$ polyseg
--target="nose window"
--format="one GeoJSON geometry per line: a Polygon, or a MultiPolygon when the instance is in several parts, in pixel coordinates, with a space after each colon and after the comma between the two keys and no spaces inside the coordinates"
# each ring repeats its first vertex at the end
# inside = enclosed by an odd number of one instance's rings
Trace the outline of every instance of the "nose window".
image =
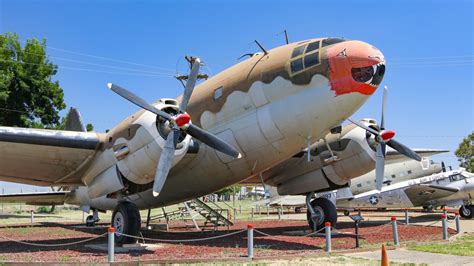
{"type": "Polygon", "coordinates": [[[368,67],[356,68],[352,68],[352,76],[354,80],[360,82],[364,83],[368,81],[372,78],[374,74],[374,70],[371,65],[368,67]]]}

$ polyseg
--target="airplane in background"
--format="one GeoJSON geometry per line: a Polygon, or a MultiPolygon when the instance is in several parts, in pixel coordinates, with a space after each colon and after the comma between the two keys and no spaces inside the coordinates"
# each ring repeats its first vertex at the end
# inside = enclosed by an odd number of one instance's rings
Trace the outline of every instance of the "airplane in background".
{"type": "Polygon", "coordinates": [[[374,190],[357,195],[352,198],[338,201],[338,207],[347,209],[372,208],[409,208],[422,206],[428,209],[432,209],[438,206],[448,206],[452,207],[461,206],[459,212],[462,217],[470,219],[473,218],[474,208],[471,200],[474,195],[474,174],[468,172],[461,168],[459,169],[401,182],[385,187],[380,191],[374,190]]]}
{"type": "MultiPolygon", "coordinates": [[[[131,243],[133,239],[120,234],[138,235],[141,228],[140,210],[170,205],[208,194],[243,180],[272,167],[296,154],[309,144],[317,141],[331,131],[337,131],[341,124],[364,104],[381,83],[385,72],[385,62],[382,52],[370,44],[359,41],[336,38],[318,38],[292,43],[268,50],[259,45],[262,51],[214,76],[195,87],[201,63],[199,58],[187,57],[190,67],[183,94],[176,99],[163,98],[152,104],[118,85],[107,84],[112,91],[142,108],[106,133],[0,127],[0,180],[40,186],[62,186],[64,190],[59,192],[1,195],[0,201],[8,202],[13,199],[31,204],[53,201],[79,205],[85,211],[93,210],[94,218],[98,218],[98,211],[113,210],[112,223],[118,233],[115,238],[118,243],[131,243]]],[[[335,164],[325,167],[326,174],[314,175],[311,182],[329,187],[344,185],[349,180],[337,178],[335,164]]],[[[390,143],[404,154],[413,152],[392,139],[393,131],[371,128],[376,148],[390,143]]],[[[310,188],[304,191],[296,189],[298,181],[289,182],[286,191],[313,194],[318,185],[308,186],[303,181],[300,186],[310,188]]],[[[322,218],[325,213],[314,213],[311,219],[322,218]]],[[[335,213],[335,209],[325,210],[335,213]]]]}

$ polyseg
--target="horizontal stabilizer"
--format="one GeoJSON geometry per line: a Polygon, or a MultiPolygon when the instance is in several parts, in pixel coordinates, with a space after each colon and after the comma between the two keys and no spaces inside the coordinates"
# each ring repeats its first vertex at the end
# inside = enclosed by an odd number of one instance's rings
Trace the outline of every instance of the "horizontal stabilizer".
{"type": "Polygon", "coordinates": [[[0,203],[24,203],[30,205],[63,205],[67,196],[71,192],[67,191],[59,191],[57,192],[42,192],[26,193],[10,194],[6,194],[0,195],[0,203]]]}

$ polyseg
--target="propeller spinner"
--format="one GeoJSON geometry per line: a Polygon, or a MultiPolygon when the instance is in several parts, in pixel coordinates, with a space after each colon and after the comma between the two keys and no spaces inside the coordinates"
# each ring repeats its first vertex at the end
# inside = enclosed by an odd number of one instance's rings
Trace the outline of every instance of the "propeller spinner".
{"type": "Polygon", "coordinates": [[[386,145],[396,150],[402,154],[414,160],[421,161],[421,157],[416,153],[408,147],[393,139],[396,133],[391,130],[385,130],[384,125],[384,117],[386,105],[388,88],[385,86],[383,94],[382,113],[381,117],[380,130],[373,129],[360,122],[349,119],[348,120],[354,124],[364,129],[374,135],[377,144],[376,149],[376,187],[379,192],[382,188],[383,184],[385,161],[385,157],[386,145]]]}
{"type": "Polygon", "coordinates": [[[201,64],[199,58],[192,58],[192,67],[185,88],[180,106],[179,114],[172,115],[158,109],[143,99],[129,91],[115,84],[108,83],[108,88],[124,98],[138,106],[153,113],[169,122],[170,131],[166,139],[166,143],[161,153],[154,179],[153,192],[154,197],[158,196],[162,189],[172,165],[175,151],[179,136],[179,130],[187,134],[213,148],[223,153],[235,158],[240,158],[241,154],[232,146],[211,133],[204,130],[196,126],[191,123],[191,117],[186,111],[190,98],[194,89],[201,64]]]}

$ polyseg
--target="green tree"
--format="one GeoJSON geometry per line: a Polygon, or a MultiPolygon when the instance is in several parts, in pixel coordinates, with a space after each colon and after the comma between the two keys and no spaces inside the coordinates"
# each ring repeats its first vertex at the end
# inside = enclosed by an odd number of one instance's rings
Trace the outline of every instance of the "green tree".
{"type": "Polygon", "coordinates": [[[63,91],[58,82],[52,80],[53,76],[57,73],[57,66],[52,63],[48,58],[45,52],[46,46],[46,39],[40,42],[36,39],[31,39],[27,40],[24,46],[21,45],[17,34],[10,33],[0,34],[0,125],[5,126],[32,127],[41,127],[54,128],[62,123],[58,112],[65,108],[63,91]]]}
{"type": "Polygon", "coordinates": [[[467,137],[463,139],[455,153],[458,158],[458,160],[460,163],[460,167],[466,168],[466,170],[470,172],[474,172],[474,144],[473,146],[474,140],[474,132],[470,133],[467,137]]]}

